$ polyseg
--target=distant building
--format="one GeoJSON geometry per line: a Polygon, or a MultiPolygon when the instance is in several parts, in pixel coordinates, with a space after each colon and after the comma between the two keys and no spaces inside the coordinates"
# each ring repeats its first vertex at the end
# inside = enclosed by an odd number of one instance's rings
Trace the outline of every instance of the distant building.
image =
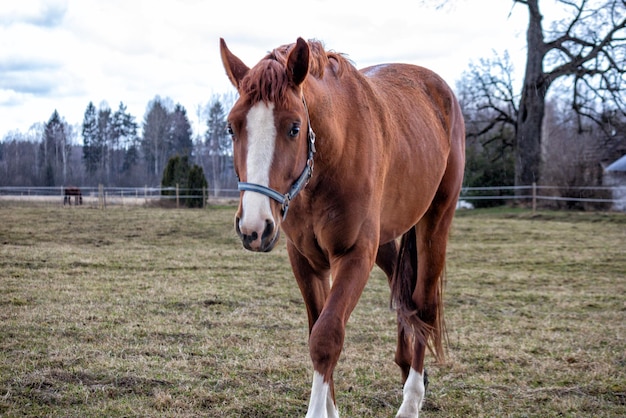
{"type": "Polygon", "coordinates": [[[626,212],[626,155],[624,155],[604,168],[604,177],[603,181],[604,185],[612,188],[612,197],[614,201],[613,209],[619,211],[626,212]]]}

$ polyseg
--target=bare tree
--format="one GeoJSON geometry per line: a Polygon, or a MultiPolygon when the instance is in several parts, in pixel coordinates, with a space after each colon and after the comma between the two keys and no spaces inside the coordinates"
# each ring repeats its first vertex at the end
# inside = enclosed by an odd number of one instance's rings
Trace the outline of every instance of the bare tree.
{"type": "Polygon", "coordinates": [[[206,129],[203,134],[196,142],[196,159],[198,163],[209,177],[209,187],[216,198],[225,189],[236,187],[236,181],[232,163],[232,143],[230,137],[226,132],[226,117],[237,98],[235,93],[227,93],[225,94],[214,94],[206,104],[198,108],[198,117],[205,125],[206,129]]]}
{"type": "Polygon", "coordinates": [[[55,186],[63,184],[67,181],[68,171],[69,154],[71,151],[71,130],[69,125],[59,114],[57,110],[54,110],[53,114],[45,125],[40,146],[40,159],[39,164],[42,169],[43,175],[42,180],[46,186],[55,186]]]}
{"type": "Polygon", "coordinates": [[[519,96],[515,94],[512,77],[514,69],[507,52],[501,56],[497,54],[491,59],[482,58],[478,63],[470,63],[470,68],[462,76],[461,80],[457,81],[457,92],[464,114],[468,138],[480,138],[483,145],[489,145],[484,141],[493,142],[498,142],[501,149],[514,147],[514,136],[510,133],[515,131],[518,112],[519,96]]]}
{"type": "Polygon", "coordinates": [[[519,103],[516,125],[516,160],[515,185],[528,185],[539,179],[541,162],[541,134],[546,105],[546,93],[555,80],[564,77],[572,77],[572,106],[579,115],[590,117],[598,113],[599,104],[609,102],[623,114],[626,110],[623,90],[626,80],[626,0],[559,0],[568,13],[568,17],[557,22],[549,29],[544,28],[543,19],[538,0],[513,0],[515,4],[525,5],[530,13],[527,31],[527,56],[523,87],[519,103]]]}
{"type": "Polygon", "coordinates": [[[464,109],[475,115],[482,113],[482,117],[468,121],[468,135],[478,137],[482,135],[492,141],[503,141],[502,147],[513,146],[515,154],[515,184],[519,186],[529,185],[540,179],[542,148],[542,131],[548,90],[557,83],[561,99],[567,98],[578,119],[578,131],[590,125],[584,121],[592,121],[605,130],[605,137],[614,136],[617,127],[626,114],[626,102],[624,92],[626,81],[626,0],[561,0],[557,2],[563,9],[564,17],[545,29],[539,0],[513,0],[514,5],[523,5],[528,9],[527,46],[526,66],[521,94],[515,94],[511,77],[513,70],[507,54],[473,63],[457,85],[464,109]],[[512,145],[504,133],[514,131],[512,145]]]}
{"type": "Polygon", "coordinates": [[[30,133],[23,133],[17,130],[7,133],[0,142],[0,186],[37,186],[40,180],[39,178],[38,163],[40,143],[42,134],[38,133],[32,134],[32,128],[30,133]]]}
{"type": "Polygon", "coordinates": [[[142,146],[145,159],[153,182],[159,179],[167,161],[167,145],[169,129],[168,110],[162,103],[161,98],[157,97],[149,104],[149,109],[144,117],[142,146]]]}
{"type": "MultiPolygon", "coordinates": [[[[466,126],[466,158],[464,186],[471,187],[512,186],[514,182],[514,166],[513,159],[517,108],[518,102],[514,93],[513,80],[513,66],[507,53],[502,56],[496,55],[491,59],[482,59],[477,63],[471,63],[469,68],[457,82],[456,89],[461,105],[466,126]]],[[[472,202],[478,207],[496,206],[505,203],[504,199],[479,199],[472,202]]],[[[511,195],[509,191],[502,190],[496,191],[470,191],[471,196],[483,196],[497,193],[501,195],[511,195]]]]}

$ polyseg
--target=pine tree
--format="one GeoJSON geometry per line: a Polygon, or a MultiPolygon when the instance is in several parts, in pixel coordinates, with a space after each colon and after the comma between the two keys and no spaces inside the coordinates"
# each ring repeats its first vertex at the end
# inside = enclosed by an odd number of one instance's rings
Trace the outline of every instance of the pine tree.
{"type": "Polygon", "coordinates": [[[114,148],[114,153],[115,157],[113,163],[113,168],[116,175],[129,171],[137,162],[138,157],[137,142],[137,124],[132,115],[127,112],[127,108],[121,101],[118,110],[112,115],[112,124],[114,148]]]}
{"type": "Polygon", "coordinates": [[[175,187],[176,183],[177,183],[176,174],[177,169],[180,164],[180,156],[174,156],[168,160],[168,162],[164,170],[161,182],[161,188],[162,186],[161,195],[168,196],[175,194],[170,190],[165,190],[168,188],[175,187]]]}
{"type": "Polygon", "coordinates": [[[182,203],[188,207],[204,207],[204,202],[202,198],[203,194],[203,189],[207,188],[208,186],[203,170],[200,166],[196,165],[191,166],[188,157],[175,155],[169,159],[163,174],[161,183],[163,196],[174,196],[175,192],[174,188],[178,185],[180,193],[187,197],[180,198],[182,203]]]}
{"type": "Polygon", "coordinates": [[[205,203],[204,198],[204,191],[209,187],[202,167],[194,164],[189,171],[187,187],[188,191],[187,207],[204,207],[205,203]]]}
{"type": "Polygon", "coordinates": [[[95,106],[90,101],[85,112],[82,128],[83,146],[83,158],[87,172],[93,174],[97,169],[99,165],[101,157],[101,150],[97,145],[97,112],[95,106]]]}
{"type": "Polygon", "coordinates": [[[169,155],[177,154],[183,156],[191,156],[193,144],[192,139],[192,131],[190,123],[187,117],[185,108],[181,105],[177,104],[173,112],[170,116],[170,142],[169,155]]]}

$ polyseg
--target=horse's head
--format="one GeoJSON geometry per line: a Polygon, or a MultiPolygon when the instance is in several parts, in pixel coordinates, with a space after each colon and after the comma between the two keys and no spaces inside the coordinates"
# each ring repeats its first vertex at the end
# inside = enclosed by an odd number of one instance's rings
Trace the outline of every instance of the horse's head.
{"type": "Polygon", "coordinates": [[[272,52],[251,69],[229,51],[223,39],[220,40],[221,57],[228,77],[240,94],[228,117],[228,128],[233,140],[234,167],[239,179],[240,200],[235,219],[235,228],[245,248],[254,251],[271,251],[278,240],[280,225],[287,213],[290,201],[305,185],[311,175],[314,149],[314,136],[310,126],[308,113],[301,88],[309,69],[309,45],[301,38],[293,45],[282,47],[272,52]]]}

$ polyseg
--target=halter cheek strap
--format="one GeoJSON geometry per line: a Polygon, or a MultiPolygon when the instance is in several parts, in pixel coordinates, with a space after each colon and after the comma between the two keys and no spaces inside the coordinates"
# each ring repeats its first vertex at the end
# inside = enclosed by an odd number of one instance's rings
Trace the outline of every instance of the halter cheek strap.
{"type": "Polygon", "coordinates": [[[285,219],[287,214],[290,202],[298,193],[304,189],[313,174],[315,147],[315,134],[312,129],[308,109],[303,95],[302,100],[307,114],[308,134],[308,149],[306,165],[298,179],[294,182],[288,193],[283,194],[269,187],[254,183],[242,182],[238,182],[238,191],[249,191],[259,193],[271,198],[281,204],[282,218],[285,219]]]}

